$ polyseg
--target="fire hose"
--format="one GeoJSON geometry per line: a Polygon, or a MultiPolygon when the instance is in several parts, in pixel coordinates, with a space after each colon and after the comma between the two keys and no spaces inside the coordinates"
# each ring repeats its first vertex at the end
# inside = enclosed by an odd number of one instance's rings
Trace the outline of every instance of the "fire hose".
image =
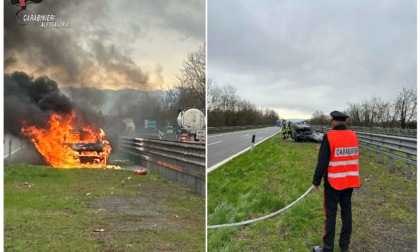
{"type": "Polygon", "coordinates": [[[254,219],[249,220],[242,222],[232,223],[228,224],[224,224],[209,226],[207,226],[207,229],[215,229],[229,227],[241,226],[246,225],[259,221],[273,217],[283,212],[289,208],[291,207],[302,199],[311,191],[312,187],[312,185],[306,192],[293,202],[285,207],[275,212],[268,215],[264,216],[254,219]]]}

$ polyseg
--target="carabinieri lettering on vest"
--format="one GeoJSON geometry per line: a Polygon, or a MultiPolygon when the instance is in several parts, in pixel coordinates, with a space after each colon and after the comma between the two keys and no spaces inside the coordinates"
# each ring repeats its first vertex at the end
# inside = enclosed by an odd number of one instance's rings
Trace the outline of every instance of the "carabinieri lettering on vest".
{"type": "Polygon", "coordinates": [[[337,148],[335,152],[335,156],[337,157],[342,156],[350,156],[357,155],[358,153],[358,147],[347,147],[343,148],[337,148]]]}

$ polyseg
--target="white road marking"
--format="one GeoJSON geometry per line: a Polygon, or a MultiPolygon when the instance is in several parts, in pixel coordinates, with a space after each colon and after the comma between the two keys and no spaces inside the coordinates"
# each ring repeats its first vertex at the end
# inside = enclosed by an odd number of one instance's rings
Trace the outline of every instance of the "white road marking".
{"type": "MultiPolygon", "coordinates": [[[[21,147],[19,147],[19,148],[15,150],[10,153],[12,155],[24,148],[25,146],[21,147]]],[[[4,159],[8,158],[9,157],[9,153],[8,153],[4,155],[4,159]]]]}
{"type": "Polygon", "coordinates": [[[222,142],[224,141],[218,141],[216,142],[207,144],[207,146],[214,145],[212,144],[217,144],[222,142]]]}
{"type": "MultiPolygon", "coordinates": [[[[249,131],[253,131],[256,129],[249,129],[247,130],[237,131],[225,133],[217,134],[211,134],[210,136],[210,133],[207,137],[207,138],[211,138],[216,137],[228,135],[235,134],[243,133],[249,131]]],[[[264,128],[263,130],[268,130],[268,128],[264,128]]]]}
{"type": "MultiPolygon", "coordinates": [[[[249,147],[241,151],[226,159],[214,165],[206,170],[206,173],[208,173],[216,169],[222,165],[226,163],[236,157],[240,155],[248,150],[250,150],[252,146],[249,147]]],[[[277,132],[271,135],[259,142],[254,145],[255,146],[261,143],[275,135],[281,132],[277,132]]]]}

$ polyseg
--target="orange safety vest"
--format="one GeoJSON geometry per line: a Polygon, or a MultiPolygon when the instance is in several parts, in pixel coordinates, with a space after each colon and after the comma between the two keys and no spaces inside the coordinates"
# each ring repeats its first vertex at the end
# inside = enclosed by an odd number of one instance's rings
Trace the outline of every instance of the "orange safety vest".
{"type": "Polygon", "coordinates": [[[358,139],[356,133],[350,130],[333,130],[327,133],[326,133],[329,141],[331,153],[328,169],[328,180],[331,186],[337,190],[342,190],[348,188],[360,188],[359,165],[359,156],[358,139]]]}

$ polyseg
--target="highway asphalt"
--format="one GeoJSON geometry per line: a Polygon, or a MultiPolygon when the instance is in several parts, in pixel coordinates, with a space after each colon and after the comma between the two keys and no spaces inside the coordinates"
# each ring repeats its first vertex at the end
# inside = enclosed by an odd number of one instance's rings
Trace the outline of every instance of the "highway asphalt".
{"type": "Polygon", "coordinates": [[[210,172],[235,157],[246,151],[252,146],[252,138],[255,134],[255,139],[254,146],[258,144],[281,131],[281,128],[277,127],[268,127],[266,128],[255,129],[249,130],[232,132],[230,133],[216,134],[208,135],[207,146],[207,172],[210,172]]]}
{"type": "Polygon", "coordinates": [[[12,155],[19,151],[20,150],[25,147],[25,143],[20,139],[16,137],[9,134],[5,134],[3,140],[3,147],[4,157],[5,159],[9,157],[9,153],[12,155]]]}

